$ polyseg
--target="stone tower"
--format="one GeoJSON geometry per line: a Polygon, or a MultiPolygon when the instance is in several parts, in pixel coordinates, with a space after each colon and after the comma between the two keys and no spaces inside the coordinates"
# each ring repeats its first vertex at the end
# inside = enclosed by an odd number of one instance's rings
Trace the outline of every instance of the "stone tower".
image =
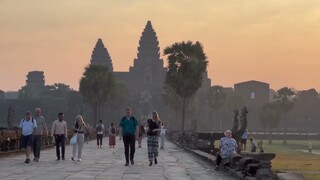
{"type": "Polygon", "coordinates": [[[109,68],[110,71],[113,71],[113,66],[111,58],[109,54],[102,41],[103,40],[99,38],[92,52],[90,63],[92,64],[96,64],[105,65],[109,68]]]}
{"type": "Polygon", "coordinates": [[[135,60],[134,58],[134,63],[133,67],[130,67],[129,71],[136,76],[138,76],[140,80],[142,80],[141,84],[163,84],[164,79],[166,70],[163,66],[163,61],[160,57],[160,49],[158,39],[156,33],[153,28],[151,22],[152,21],[148,21],[145,27],[139,42],[137,58],[135,60]]]}
{"type": "Polygon", "coordinates": [[[45,86],[45,82],[44,73],[43,71],[33,71],[29,72],[27,76],[25,77],[27,77],[26,84],[28,86],[36,87],[40,87],[41,88],[45,86]]]}

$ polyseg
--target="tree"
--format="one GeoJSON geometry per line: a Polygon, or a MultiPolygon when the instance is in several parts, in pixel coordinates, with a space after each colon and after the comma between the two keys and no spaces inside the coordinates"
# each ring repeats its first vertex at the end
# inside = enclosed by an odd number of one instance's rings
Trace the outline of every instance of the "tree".
{"type": "Polygon", "coordinates": [[[79,90],[85,102],[86,102],[92,106],[93,110],[93,124],[97,124],[97,119],[100,118],[101,111],[103,111],[104,103],[109,100],[110,100],[112,96],[114,93],[115,84],[115,79],[112,73],[109,71],[107,66],[91,64],[90,65],[86,67],[82,77],[80,81],[80,85],[79,90]]]}
{"type": "Polygon", "coordinates": [[[222,86],[220,86],[216,85],[209,88],[207,97],[209,106],[213,109],[215,110],[216,114],[216,119],[220,120],[219,121],[219,127],[220,131],[222,129],[222,125],[221,112],[220,113],[221,108],[225,105],[226,101],[226,94],[224,91],[222,86]]]}
{"type": "Polygon", "coordinates": [[[173,45],[169,46],[164,49],[164,55],[168,55],[168,70],[166,76],[165,83],[174,90],[177,95],[181,97],[182,101],[182,113],[181,130],[182,134],[181,141],[181,146],[184,132],[185,112],[186,108],[186,101],[189,97],[193,96],[196,92],[202,85],[203,75],[206,71],[207,67],[207,63],[206,56],[203,50],[203,46],[198,42],[194,43],[190,41],[184,42],[174,43],[173,45]]]}
{"type": "Polygon", "coordinates": [[[294,98],[296,94],[293,90],[287,87],[284,87],[277,91],[278,94],[275,97],[276,101],[279,105],[279,107],[283,115],[284,129],[284,135],[283,144],[287,144],[287,139],[286,135],[287,129],[287,121],[286,117],[288,112],[292,110],[294,107],[294,98]]]}
{"type": "Polygon", "coordinates": [[[272,144],[272,129],[278,127],[281,120],[281,113],[282,113],[279,107],[279,103],[277,102],[270,102],[272,103],[268,103],[263,106],[260,113],[260,119],[263,125],[263,126],[267,128],[266,130],[269,131],[269,144],[272,144]]]}
{"type": "Polygon", "coordinates": [[[162,98],[165,104],[169,106],[174,110],[175,114],[175,118],[177,121],[178,117],[178,113],[180,109],[181,111],[181,106],[182,102],[181,97],[177,95],[175,91],[169,86],[168,85],[164,85],[164,94],[162,94],[162,98]]]}

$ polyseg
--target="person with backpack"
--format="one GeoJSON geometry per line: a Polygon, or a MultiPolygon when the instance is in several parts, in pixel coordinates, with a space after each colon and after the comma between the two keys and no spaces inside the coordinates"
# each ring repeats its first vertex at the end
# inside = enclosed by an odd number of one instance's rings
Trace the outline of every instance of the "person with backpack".
{"type": "Polygon", "coordinates": [[[111,123],[111,125],[109,129],[109,144],[110,148],[114,148],[114,147],[116,144],[116,129],[113,123],[111,123]]]}
{"type": "Polygon", "coordinates": [[[29,111],[28,110],[25,114],[25,118],[21,120],[19,127],[22,129],[22,134],[21,139],[22,147],[26,149],[25,150],[26,158],[25,163],[30,163],[30,159],[29,157],[31,153],[31,148],[33,145],[33,134],[36,133],[37,124],[35,119],[32,117],[32,113],[29,111]]]}
{"type": "Polygon", "coordinates": [[[119,128],[120,140],[122,135],[125,149],[125,157],[126,161],[125,166],[129,166],[129,154],[130,156],[130,160],[132,165],[134,165],[134,160],[135,146],[135,142],[138,137],[138,123],[137,119],[133,116],[132,115],[132,110],[130,107],[126,108],[126,116],[124,116],[121,120],[119,126],[119,128]],[[129,148],[130,150],[130,155],[129,152],[129,148]]]}
{"type": "Polygon", "coordinates": [[[102,120],[100,120],[98,124],[96,126],[97,144],[97,147],[100,148],[102,148],[102,143],[104,131],[104,125],[102,124],[102,120]]]}

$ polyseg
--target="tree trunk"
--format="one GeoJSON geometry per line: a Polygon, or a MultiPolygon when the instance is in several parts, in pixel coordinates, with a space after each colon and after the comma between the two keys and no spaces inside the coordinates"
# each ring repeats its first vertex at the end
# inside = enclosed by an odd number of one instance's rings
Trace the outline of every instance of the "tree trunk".
{"type": "Polygon", "coordinates": [[[186,102],[186,98],[183,98],[182,110],[182,114],[181,129],[181,133],[180,146],[183,146],[184,134],[184,128],[185,116],[186,102]]]}
{"type": "Polygon", "coordinates": [[[95,103],[93,106],[93,116],[94,114],[92,122],[94,126],[96,124],[98,116],[99,103],[95,103]]]}
{"type": "MultiPolygon", "coordinates": [[[[175,121],[173,122],[178,122],[178,110],[175,110],[175,121]]],[[[175,123],[177,127],[176,126],[177,129],[176,130],[182,129],[179,127],[179,123],[175,123]]]]}
{"type": "Polygon", "coordinates": [[[284,122],[284,135],[283,144],[286,145],[287,143],[287,135],[286,137],[287,129],[286,115],[286,113],[283,114],[284,122]]]}

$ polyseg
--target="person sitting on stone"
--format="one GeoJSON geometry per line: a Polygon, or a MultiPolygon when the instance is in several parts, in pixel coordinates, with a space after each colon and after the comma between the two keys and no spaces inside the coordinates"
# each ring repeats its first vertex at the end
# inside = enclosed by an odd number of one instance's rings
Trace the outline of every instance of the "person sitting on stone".
{"type": "Polygon", "coordinates": [[[232,153],[233,154],[236,153],[237,145],[236,141],[232,137],[232,131],[230,130],[226,130],[224,133],[225,137],[222,137],[220,140],[220,147],[218,155],[217,153],[216,161],[217,167],[216,165],[216,170],[219,170],[219,167],[222,160],[230,157],[232,153]]]}
{"type": "Polygon", "coordinates": [[[251,152],[256,152],[257,145],[256,144],[252,136],[251,138],[250,136],[250,140],[249,138],[251,145],[251,152]]]}

